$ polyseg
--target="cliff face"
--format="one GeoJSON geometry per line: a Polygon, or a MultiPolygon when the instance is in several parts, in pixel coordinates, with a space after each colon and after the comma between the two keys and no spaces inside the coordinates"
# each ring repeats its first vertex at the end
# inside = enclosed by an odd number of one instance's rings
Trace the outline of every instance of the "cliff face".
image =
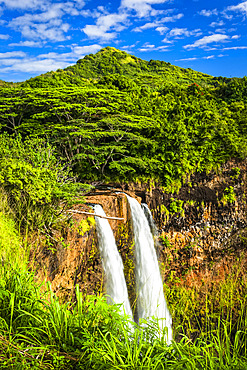
{"type": "Polygon", "coordinates": [[[125,189],[134,190],[148,205],[160,230],[161,241],[160,252],[160,260],[163,267],[164,279],[179,278],[182,284],[201,284],[202,279],[218,279],[228,272],[234,262],[239,258],[246,258],[247,214],[246,198],[247,182],[246,174],[247,166],[247,161],[238,162],[232,161],[222,166],[218,173],[213,172],[207,173],[199,173],[188,178],[184,186],[182,186],[177,194],[168,194],[157,186],[152,188],[150,184],[125,186],[125,189]]]}
{"type": "MultiPolygon", "coordinates": [[[[36,236],[35,243],[37,247],[32,249],[30,257],[30,264],[35,266],[38,280],[50,281],[52,290],[59,296],[63,298],[74,297],[75,291],[75,285],[79,284],[81,290],[86,294],[98,294],[104,292],[104,275],[98,245],[97,234],[95,226],[93,204],[100,204],[103,208],[107,216],[111,218],[119,218],[122,220],[112,219],[108,219],[113,230],[119,250],[121,253],[124,265],[125,273],[130,295],[134,298],[135,285],[134,272],[134,262],[132,229],[130,221],[130,212],[127,201],[126,196],[115,191],[103,190],[99,190],[94,192],[86,198],[86,204],[76,206],[71,214],[70,220],[67,226],[50,234],[36,236]],[[83,212],[92,213],[92,215],[84,214],[83,212]]],[[[136,194],[129,192],[134,198],[136,194]]],[[[141,199],[136,197],[140,202],[141,199]]]]}
{"type": "MultiPolygon", "coordinates": [[[[124,265],[126,278],[132,303],[135,299],[134,293],[135,289],[133,239],[130,212],[125,195],[118,191],[124,191],[148,204],[160,232],[160,242],[158,248],[158,252],[163,277],[166,282],[187,285],[201,285],[204,280],[220,280],[231,268],[237,258],[246,259],[247,222],[246,211],[246,171],[247,161],[238,162],[232,161],[225,164],[218,172],[202,173],[191,176],[180,189],[178,193],[167,193],[157,184],[114,184],[114,189],[110,190],[98,189],[87,197],[87,205],[76,206],[76,211],[92,211],[89,205],[96,204],[101,204],[107,216],[122,218],[124,220],[109,220],[115,236],[119,250],[122,256],[124,265]]],[[[37,268],[39,278],[45,278],[51,282],[52,289],[63,297],[73,296],[75,284],[79,284],[81,289],[87,294],[99,293],[104,291],[104,279],[100,257],[98,250],[95,226],[93,217],[75,212],[71,217],[70,225],[52,235],[53,241],[50,246],[46,243],[40,243],[38,249],[32,252],[31,258],[37,268]]]]}

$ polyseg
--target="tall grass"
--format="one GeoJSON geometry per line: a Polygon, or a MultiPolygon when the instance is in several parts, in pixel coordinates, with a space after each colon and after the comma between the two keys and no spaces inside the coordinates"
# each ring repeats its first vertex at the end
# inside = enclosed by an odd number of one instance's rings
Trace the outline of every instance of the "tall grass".
{"type": "Polygon", "coordinates": [[[187,336],[182,334],[183,328],[176,328],[177,333],[180,333],[180,340],[170,346],[166,345],[165,334],[160,337],[155,321],[151,321],[143,328],[130,324],[127,318],[120,315],[118,306],[108,306],[104,297],[84,296],[76,285],[76,302],[61,303],[53,293],[48,285],[45,293],[41,293],[41,288],[35,284],[33,274],[24,269],[13,269],[5,265],[1,270],[0,301],[0,368],[27,369],[43,369],[165,369],[247,369],[247,329],[242,326],[242,331],[236,328],[233,336],[232,328],[235,323],[218,318],[218,323],[213,329],[203,333],[193,341],[187,336]]]}
{"type": "Polygon", "coordinates": [[[226,327],[228,335],[233,343],[236,334],[246,330],[247,326],[247,278],[245,268],[246,261],[243,256],[235,262],[231,269],[225,277],[214,281],[209,279],[200,286],[194,285],[187,287],[181,284],[165,285],[165,289],[172,313],[175,330],[175,335],[178,339],[181,332],[181,326],[184,334],[193,339],[213,333],[221,334],[225,339],[225,333],[226,327]]]}
{"type": "Polygon", "coordinates": [[[170,347],[166,345],[165,332],[161,336],[155,320],[146,322],[144,327],[139,327],[120,314],[118,305],[108,306],[104,296],[84,296],[76,285],[76,301],[61,302],[53,293],[49,284],[42,286],[37,285],[34,273],[28,267],[26,249],[22,247],[21,241],[11,216],[4,207],[4,197],[0,206],[0,365],[0,369],[137,369],[204,369],[208,370],[233,369],[247,369],[247,327],[246,308],[247,284],[241,260],[233,269],[232,273],[218,285],[211,284],[200,290],[196,288],[185,289],[176,285],[166,289],[173,316],[174,328],[174,341],[170,347]]]}

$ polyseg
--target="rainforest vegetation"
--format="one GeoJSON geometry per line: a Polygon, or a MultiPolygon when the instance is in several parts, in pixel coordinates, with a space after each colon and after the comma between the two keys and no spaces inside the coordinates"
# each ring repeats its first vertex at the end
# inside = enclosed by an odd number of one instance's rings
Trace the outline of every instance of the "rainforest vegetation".
{"type": "Polygon", "coordinates": [[[194,304],[196,291],[184,291],[167,286],[167,293],[175,319],[175,336],[177,341],[168,348],[163,337],[157,337],[155,323],[145,325],[147,330],[131,330],[125,318],[121,317],[116,306],[107,306],[104,297],[84,297],[77,286],[76,299],[65,303],[58,300],[48,286],[38,286],[29,260],[30,244],[30,233],[47,233],[49,229],[67,222],[62,211],[75,202],[82,202],[84,193],[97,184],[155,180],[168,192],[178,189],[191,173],[216,170],[230,158],[246,159],[247,153],[247,77],[241,78],[214,77],[159,61],[145,61],[113,48],[106,47],[94,55],[90,54],[64,70],[53,71],[20,83],[0,82],[0,350],[0,368],[13,369],[225,369],[247,369],[246,327],[246,309],[247,281],[237,279],[238,267],[213,298],[208,295],[204,307],[205,311],[200,313],[201,308],[194,304]],[[197,322],[202,335],[195,335],[191,322],[197,322]],[[198,324],[198,316],[206,315],[207,319],[198,324]]]}

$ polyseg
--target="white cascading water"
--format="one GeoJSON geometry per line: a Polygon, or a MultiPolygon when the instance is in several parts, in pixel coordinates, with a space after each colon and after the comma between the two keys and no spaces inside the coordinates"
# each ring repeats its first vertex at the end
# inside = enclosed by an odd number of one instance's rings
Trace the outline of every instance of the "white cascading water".
{"type": "MultiPolygon", "coordinates": [[[[123,304],[121,307],[122,313],[126,314],[132,318],[132,312],[129,301],[127,288],[125,279],[124,275],[122,259],[117,249],[114,235],[110,225],[107,219],[102,218],[95,216],[96,224],[96,228],[98,237],[99,245],[103,266],[104,271],[106,278],[106,286],[107,300],[109,304],[123,304]]],[[[103,209],[100,205],[95,205],[94,208],[95,214],[105,217],[105,213],[103,209]]]]}
{"type": "Polygon", "coordinates": [[[160,245],[158,238],[159,238],[159,232],[157,227],[155,223],[151,212],[147,204],[145,203],[141,203],[141,206],[148,221],[151,231],[152,234],[154,239],[154,242],[156,250],[157,252],[157,249],[160,245]]]}
{"type": "Polygon", "coordinates": [[[126,195],[130,206],[133,224],[135,245],[136,261],[136,274],[137,296],[137,309],[138,319],[146,319],[154,317],[158,319],[160,329],[167,328],[167,344],[170,345],[172,341],[172,319],[168,309],[164,295],[162,281],[157,256],[155,250],[153,237],[147,219],[141,206],[137,201],[137,200],[126,195]]]}

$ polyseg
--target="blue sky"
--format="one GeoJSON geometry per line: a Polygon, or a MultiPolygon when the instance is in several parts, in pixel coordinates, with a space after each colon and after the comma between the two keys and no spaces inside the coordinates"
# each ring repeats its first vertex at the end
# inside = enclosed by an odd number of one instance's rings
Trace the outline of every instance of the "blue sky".
{"type": "Polygon", "coordinates": [[[145,60],[156,59],[165,61],[186,68],[191,68],[214,76],[241,77],[247,74],[247,1],[241,2],[233,0],[207,0],[115,0],[110,2],[97,0],[0,0],[0,79],[7,81],[22,81],[48,71],[66,67],[75,64],[77,60],[90,53],[94,53],[106,46],[111,46],[128,52],[145,60]]]}

